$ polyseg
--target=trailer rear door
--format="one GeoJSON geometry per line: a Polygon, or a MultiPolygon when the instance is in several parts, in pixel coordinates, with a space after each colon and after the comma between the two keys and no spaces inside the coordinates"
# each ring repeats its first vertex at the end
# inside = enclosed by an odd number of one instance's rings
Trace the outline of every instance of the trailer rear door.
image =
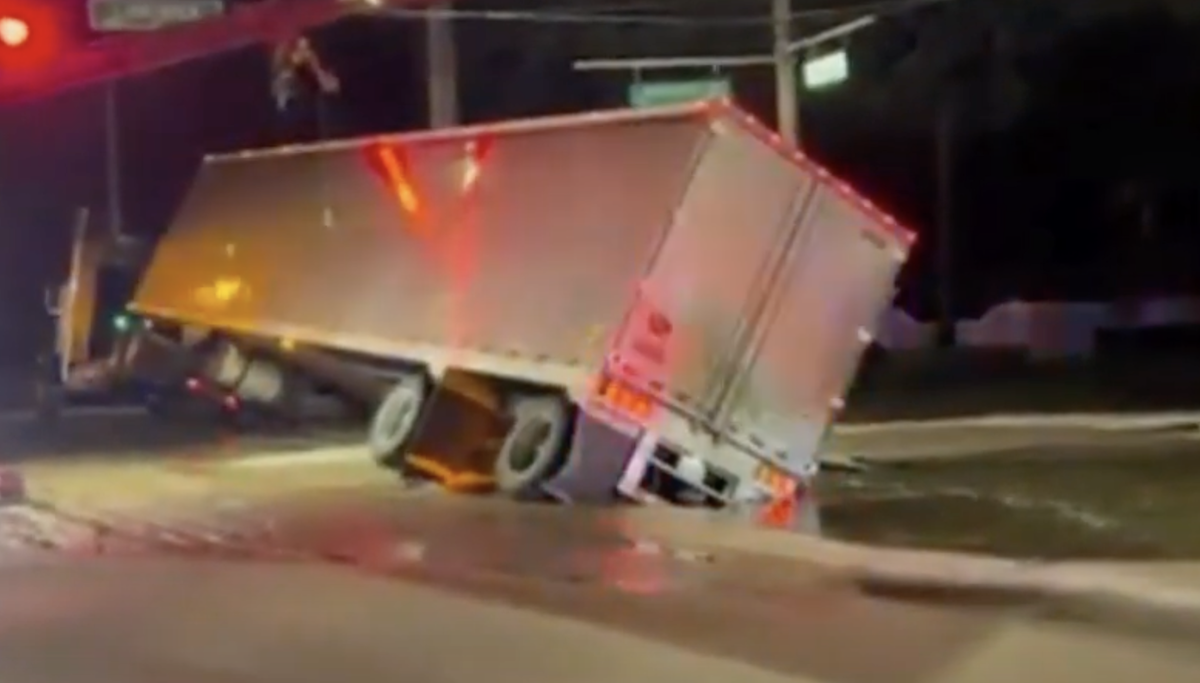
{"type": "Polygon", "coordinates": [[[816,450],[831,420],[835,419],[877,322],[893,297],[895,277],[906,259],[910,238],[904,231],[889,225],[890,219],[826,175],[801,220],[766,313],[742,361],[742,369],[722,403],[723,423],[759,450],[766,450],[787,470],[800,474],[812,466],[816,450]]]}
{"type": "Polygon", "coordinates": [[[673,223],[654,258],[643,285],[642,300],[617,341],[618,372],[638,378],[651,377],[664,388],[669,398],[707,420],[712,419],[731,364],[736,363],[740,340],[769,287],[768,266],[791,231],[795,217],[811,187],[811,176],[798,172],[793,162],[741,123],[718,108],[711,124],[714,132],[702,154],[673,223]],[[649,346],[642,342],[653,319],[655,315],[670,328],[670,337],[660,358],[652,358],[642,351],[649,346]]]}

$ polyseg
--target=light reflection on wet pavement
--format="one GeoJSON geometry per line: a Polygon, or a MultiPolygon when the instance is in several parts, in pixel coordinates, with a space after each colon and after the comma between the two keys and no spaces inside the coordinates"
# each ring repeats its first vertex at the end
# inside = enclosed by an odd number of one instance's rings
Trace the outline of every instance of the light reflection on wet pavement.
{"type": "Polygon", "coordinates": [[[66,418],[57,423],[45,423],[32,419],[6,419],[0,414],[0,464],[30,461],[64,461],[98,458],[110,461],[181,457],[200,452],[233,456],[250,451],[269,451],[276,452],[341,444],[361,444],[361,431],[332,421],[303,426],[265,422],[240,430],[211,418],[155,418],[137,411],[86,413],[78,417],[66,418]]]}
{"type": "Polygon", "coordinates": [[[644,637],[785,672],[802,673],[836,681],[889,682],[923,681],[1013,623],[1037,619],[1050,608],[1034,599],[1017,597],[982,603],[953,598],[928,600],[917,591],[900,601],[865,589],[849,579],[791,559],[725,550],[713,556],[645,542],[617,511],[524,506],[440,497],[410,498],[381,490],[359,490],[350,497],[335,493],[271,507],[271,513],[253,512],[247,518],[276,520],[268,535],[278,546],[314,552],[326,561],[467,596],[606,626],[644,637]]]}
{"type": "Polygon", "coordinates": [[[731,551],[714,557],[646,542],[625,526],[619,515],[608,511],[498,505],[433,497],[417,500],[378,491],[357,491],[352,498],[329,494],[264,510],[242,510],[244,520],[275,519],[268,533],[256,521],[260,542],[311,554],[326,561],[467,596],[598,624],[709,654],[715,654],[777,670],[847,681],[902,683],[922,680],[995,628],[998,615],[1024,608],[1019,605],[981,612],[908,605],[866,596],[845,580],[792,561],[731,551]],[[888,644],[876,657],[862,658],[860,644],[866,641],[888,644]]]}
{"type": "MultiPolygon", "coordinates": [[[[1200,535],[1194,533],[1192,523],[1200,514],[1200,438],[1185,433],[1118,442],[1110,438],[1098,444],[1057,444],[1050,448],[1013,448],[981,458],[936,460],[906,464],[879,463],[864,473],[826,472],[817,497],[825,536],[885,545],[956,550],[1027,558],[1200,559],[1200,535]]],[[[198,486],[195,479],[177,477],[169,482],[149,465],[153,462],[202,466],[237,459],[251,452],[260,457],[359,442],[359,429],[324,425],[303,431],[279,427],[238,434],[205,422],[184,423],[128,417],[75,419],[49,430],[31,423],[0,422],[0,465],[22,461],[30,472],[95,459],[106,474],[125,471],[106,485],[129,489],[133,498],[141,488],[172,487],[171,495],[185,495],[198,486]],[[113,468],[124,461],[132,464],[123,470],[113,468]]],[[[88,489],[90,477],[81,470],[70,489],[88,489]]],[[[348,483],[374,475],[364,458],[362,474],[348,483]]],[[[231,476],[221,486],[236,488],[242,478],[231,476]]],[[[289,469],[281,467],[268,476],[286,477],[289,469]]]]}
{"type": "MultiPolygon", "coordinates": [[[[913,604],[867,594],[845,579],[790,560],[733,551],[712,558],[689,548],[647,544],[614,510],[570,509],[456,499],[430,492],[402,492],[398,484],[363,461],[353,466],[374,476],[342,488],[329,488],[333,475],[312,467],[305,478],[286,479],[286,469],[213,471],[201,477],[205,487],[155,510],[119,506],[126,493],[118,489],[88,510],[42,510],[45,514],[78,513],[79,518],[58,520],[75,533],[59,532],[58,541],[80,557],[184,557],[235,562],[332,565],[536,612],[597,624],[697,652],[715,654],[780,672],[809,675],[847,683],[901,683],[926,681],[1014,621],[1037,616],[1039,606],[1012,602],[984,606],[913,604]]],[[[828,528],[845,535],[866,534],[874,541],[901,530],[911,543],[965,543],[981,537],[980,548],[996,547],[990,536],[1007,518],[990,521],[973,511],[955,515],[947,505],[928,505],[932,487],[978,488],[994,480],[1012,486],[1029,478],[1025,470],[996,478],[950,468],[935,476],[920,468],[874,473],[828,486],[824,513],[828,528]],[[928,503],[921,514],[874,511],[839,518],[840,510],[906,496],[928,503]],[[871,531],[867,523],[881,524],[883,531],[871,531]],[[895,486],[910,487],[901,496],[895,486]]],[[[161,486],[166,474],[147,475],[146,487],[161,486]]],[[[256,439],[241,439],[234,448],[258,449],[256,439]]],[[[31,523],[26,530],[31,537],[48,530],[31,523]]],[[[1029,539],[1028,528],[1013,533],[1029,539]]],[[[1032,488],[1021,495],[1043,495],[1032,488]]]]}
{"type": "Polygon", "coordinates": [[[93,536],[62,534],[79,558],[187,557],[210,560],[340,565],[349,571],[413,583],[452,593],[603,626],[710,655],[718,655],[777,671],[848,681],[900,683],[922,680],[995,628],[996,615],[914,606],[868,597],[843,580],[794,562],[730,551],[717,558],[645,542],[623,526],[619,516],[606,512],[484,504],[416,494],[409,497],[380,489],[310,495],[285,502],[233,505],[199,517],[107,517],[93,536]],[[863,640],[888,644],[875,658],[860,657],[863,640]]]}

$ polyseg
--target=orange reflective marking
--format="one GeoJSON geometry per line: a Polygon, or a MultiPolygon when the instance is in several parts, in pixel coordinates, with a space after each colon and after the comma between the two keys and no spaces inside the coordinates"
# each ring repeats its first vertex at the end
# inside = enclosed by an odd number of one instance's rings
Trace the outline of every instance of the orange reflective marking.
{"type": "Polygon", "coordinates": [[[795,515],[797,503],[796,494],[798,487],[798,482],[793,476],[776,467],[764,463],[756,470],[756,480],[770,491],[771,500],[762,509],[759,519],[760,523],[768,526],[783,527],[791,527],[795,515]]]}
{"type": "Polygon", "coordinates": [[[496,483],[492,477],[469,471],[457,471],[450,468],[432,458],[416,455],[408,457],[407,462],[411,467],[436,480],[444,487],[453,491],[461,492],[474,491],[493,487],[496,483]]]}
{"type": "Polygon", "coordinates": [[[649,419],[653,412],[654,405],[652,399],[647,395],[619,382],[608,380],[604,380],[598,389],[598,396],[612,406],[636,418],[644,420],[649,419]]]}
{"type": "Polygon", "coordinates": [[[415,219],[421,210],[421,204],[418,194],[411,181],[408,173],[394,148],[381,145],[378,149],[378,157],[390,188],[404,211],[415,219]]]}

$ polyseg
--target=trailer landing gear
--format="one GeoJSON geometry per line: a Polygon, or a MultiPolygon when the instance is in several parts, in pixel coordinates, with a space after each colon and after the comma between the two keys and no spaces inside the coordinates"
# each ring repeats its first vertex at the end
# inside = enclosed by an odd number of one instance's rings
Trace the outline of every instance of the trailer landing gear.
{"type": "Polygon", "coordinates": [[[515,498],[546,498],[542,485],[559,473],[566,461],[575,426],[576,410],[565,394],[528,387],[516,387],[452,368],[443,373],[436,385],[427,375],[412,373],[397,381],[377,406],[368,431],[368,448],[377,463],[404,476],[434,481],[452,491],[477,493],[492,492],[515,498]]]}

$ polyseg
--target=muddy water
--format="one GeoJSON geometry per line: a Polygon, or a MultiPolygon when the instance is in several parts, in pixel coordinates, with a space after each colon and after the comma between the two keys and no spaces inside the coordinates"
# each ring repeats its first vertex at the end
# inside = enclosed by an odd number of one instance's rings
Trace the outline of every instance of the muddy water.
{"type": "Polygon", "coordinates": [[[863,473],[830,473],[821,484],[821,513],[824,532],[833,537],[886,545],[980,552],[1026,558],[1200,559],[1200,440],[1192,435],[1147,439],[1142,444],[1060,446],[1023,449],[973,458],[878,465],[863,473]]]}
{"type": "MultiPolygon", "coordinates": [[[[1132,435],[1069,436],[1086,442],[1066,443],[1035,432],[1023,435],[1040,446],[1013,446],[1020,441],[977,430],[955,439],[922,437],[934,459],[922,459],[920,440],[910,437],[902,445],[909,462],[878,463],[862,474],[828,472],[822,476],[820,495],[822,528],[826,535],[876,544],[967,551],[1036,558],[1200,559],[1200,432],[1132,435]],[[972,442],[987,443],[990,453],[963,453],[972,442]]],[[[27,460],[98,457],[107,462],[211,453],[301,449],[359,439],[358,431],[334,438],[323,432],[289,435],[244,435],[228,440],[208,429],[130,416],[69,419],[48,432],[28,422],[0,420],[0,467],[27,460]]],[[[885,453],[882,445],[861,440],[847,451],[885,453]]],[[[117,490],[133,484],[122,478],[106,482],[117,490]]]]}

